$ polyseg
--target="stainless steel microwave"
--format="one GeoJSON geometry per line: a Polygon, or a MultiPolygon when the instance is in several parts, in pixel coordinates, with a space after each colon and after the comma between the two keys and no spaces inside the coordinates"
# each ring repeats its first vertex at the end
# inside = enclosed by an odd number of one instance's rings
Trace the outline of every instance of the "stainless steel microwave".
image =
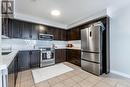
{"type": "Polygon", "coordinates": [[[54,36],[50,34],[44,34],[40,33],[39,36],[39,40],[53,40],[54,38],[54,36]]]}

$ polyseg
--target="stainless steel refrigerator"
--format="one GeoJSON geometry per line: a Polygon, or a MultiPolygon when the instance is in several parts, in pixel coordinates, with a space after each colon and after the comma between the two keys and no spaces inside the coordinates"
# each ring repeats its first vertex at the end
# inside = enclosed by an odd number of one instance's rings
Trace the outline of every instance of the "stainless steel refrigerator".
{"type": "Polygon", "coordinates": [[[99,25],[93,25],[85,29],[81,30],[81,65],[82,69],[87,71],[96,75],[101,75],[102,73],[102,35],[103,27],[99,25]]]}

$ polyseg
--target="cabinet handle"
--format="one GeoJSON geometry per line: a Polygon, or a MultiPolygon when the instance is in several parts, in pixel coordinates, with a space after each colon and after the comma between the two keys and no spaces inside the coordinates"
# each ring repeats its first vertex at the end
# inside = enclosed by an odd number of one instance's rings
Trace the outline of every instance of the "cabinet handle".
{"type": "Polygon", "coordinates": [[[92,36],[92,32],[90,30],[90,38],[92,36]]]}
{"type": "Polygon", "coordinates": [[[32,55],[32,51],[30,51],[29,54],[32,55]]]}

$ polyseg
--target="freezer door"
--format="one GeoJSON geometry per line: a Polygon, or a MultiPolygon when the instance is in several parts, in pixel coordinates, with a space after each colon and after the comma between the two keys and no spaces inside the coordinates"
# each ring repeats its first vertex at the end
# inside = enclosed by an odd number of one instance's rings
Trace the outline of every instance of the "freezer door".
{"type": "Polygon", "coordinates": [[[100,63],[101,59],[101,55],[98,53],[93,53],[81,52],[81,59],[82,59],[93,62],[98,63],[100,63]]]}
{"type": "Polygon", "coordinates": [[[89,50],[88,47],[89,49],[88,44],[88,38],[89,40],[88,36],[88,32],[89,28],[87,28],[82,30],[81,31],[81,50],[88,51],[89,50]]]}
{"type": "Polygon", "coordinates": [[[88,41],[87,39],[88,43],[87,41],[88,45],[87,51],[92,52],[100,52],[102,47],[101,48],[102,44],[102,41],[101,43],[102,39],[102,37],[101,33],[102,35],[101,31],[101,27],[99,26],[93,26],[89,28],[88,35],[88,41]]]}
{"type": "Polygon", "coordinates": [[[81,61],[81,65],[82,69],[88,72],[92,73],[96,75],[101,75],[102,74],[101,70],[102,72],[101,68],[102,69],[100,66],[100,64],[98,64],[86,61],[82,60],[81,61]]]}

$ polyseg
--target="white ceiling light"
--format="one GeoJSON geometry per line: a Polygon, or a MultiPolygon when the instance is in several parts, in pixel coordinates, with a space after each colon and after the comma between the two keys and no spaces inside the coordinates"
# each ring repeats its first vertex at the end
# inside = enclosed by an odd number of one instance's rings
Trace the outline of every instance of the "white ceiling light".
{"type": "Polygon", "coordinates": [[[59,16],[61,14],[59,10],[52,10],[51,13],[51,15],[55,16],[59,16]]]}

